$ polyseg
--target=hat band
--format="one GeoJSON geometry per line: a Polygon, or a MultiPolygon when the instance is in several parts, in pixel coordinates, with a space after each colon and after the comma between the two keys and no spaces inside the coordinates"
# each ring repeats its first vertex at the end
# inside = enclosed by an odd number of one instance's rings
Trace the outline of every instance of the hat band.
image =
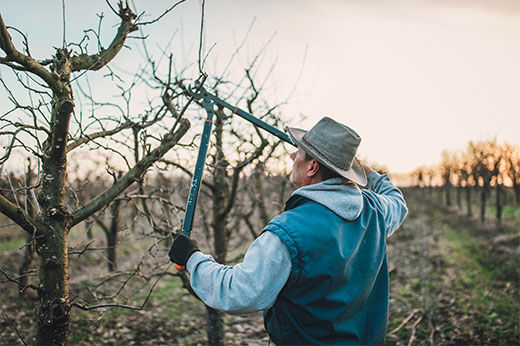
{"type": "Polygon", "coordinates": [[[347,168],[343,168],[343,165],[342,165],[338,163],[333,159],[332,158],[328,158],[327,155],[326,155],[316,147],[303,136],[302,139],[304,143],[324,157],[329,161],[340,169],[347,171],[351,169],[352,167],[353,162],[355,154],[352,158],[347,168]]]}

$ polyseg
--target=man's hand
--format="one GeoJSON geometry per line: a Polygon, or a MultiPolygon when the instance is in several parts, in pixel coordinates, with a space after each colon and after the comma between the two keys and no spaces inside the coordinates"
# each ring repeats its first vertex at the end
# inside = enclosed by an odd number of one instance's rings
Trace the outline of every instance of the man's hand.
{"type": "Polygon", "coordinates": [[[169,256],[172,262],[173,262],[179,266],[185,267],[188,260],[191,255],[196,251],[200,251],[197,245],[197,243],[181,233],[175,237],[174,241],[169,252],[169,256]]]}

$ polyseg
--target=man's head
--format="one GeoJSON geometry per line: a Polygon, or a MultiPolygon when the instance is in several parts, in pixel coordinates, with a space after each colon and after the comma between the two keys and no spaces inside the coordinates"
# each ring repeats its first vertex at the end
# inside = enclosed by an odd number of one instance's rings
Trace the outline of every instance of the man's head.
{"type": "Polygon", "coordinates": [[[331,170],[312,157],[302,149],[298,147],[298,150],[292,153],[290,157],[293,161],[293,167],[290,178],[290,181],[298,187],[314,184],[329,179],[337,177],[341,177],[339,174],[331,170]]]}
{"type": "Polygon", "coordinates": [[[293,161],[293,170],[291,176],[291,181],[299,187],[317,183],[338,176],[346,178],[360,185],[366,185],[367,180],[365,172],[358,161],[355,156],[361,139],[357,133],[349,127],[337,122],[329,117],[323,117],[309,132],[295,128],[287,128],[287,131],[291,138],[298,147],[297,151],[290,156],[293,161]]]}

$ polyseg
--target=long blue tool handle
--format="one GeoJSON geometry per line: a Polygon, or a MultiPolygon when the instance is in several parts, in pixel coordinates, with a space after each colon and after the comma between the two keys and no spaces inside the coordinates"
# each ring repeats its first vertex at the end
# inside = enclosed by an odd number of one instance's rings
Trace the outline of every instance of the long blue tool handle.
{"type": "Polygon", "coordinates": [[[207,94],[206,96],[212,100],[216,103],[230,110],[235,114],[256,125],[268,132],[274,135],[280,139],[296,147],[291,138],[285,133],[261,120],[247,112],[237,107],[235,107],[221,99],[216,96],[206,92],[207,94]]]}
{"type": "MultiPolygon", "coordinates": [[[[193,97],[202,101],[202,106],[206,109],[207,115],[204,125],[196,164],[191,184],[187,203],[185,216],[182,228],[182,233],[190,238],[195,210],[201,183],[211,132],[213,122],[214,110],[214,103],[226,108],[245,119],[277,137],[282,140],[294,146],[296,146],[289,136],[285,133],[259,119],[237,107],[233,106],[214,95],[209,93],[199,84],[195,89],[187,90],[193,97]]],[[[182,270],[183,266],[174,265],[178,270],[182,270]]]]}
{"type": "Polygon", "coordinates": [[[207,102],[204,99],[203,105],[207,113],[207,117],[204,124],[197,160],[191,183],[187,204],[184,222],[182,228],[182,233],[189,237],[191,233],[195,209],[201,184],[205,160],[208,148],[211,132],[213,121],[212,123],[214,112],[212,102],[207,102]]]}

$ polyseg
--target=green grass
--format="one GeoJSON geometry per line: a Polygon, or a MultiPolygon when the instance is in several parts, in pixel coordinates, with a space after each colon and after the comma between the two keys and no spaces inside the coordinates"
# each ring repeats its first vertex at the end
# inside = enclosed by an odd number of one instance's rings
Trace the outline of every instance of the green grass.
{"type": "Polygon", "coordinates": [[[504,288],[497,285],[504,276],[504,264],[493,260],[494,254],[488,252],[476,238],[470,237],[467,230],[463,228],[449,227],[446,233],[442,245],[448,249],[448,258],[452,265],[457,267],[460,279],[459,283],[469,294],[471,301],[456,301],[461,311],[475,310],[479,318],[479,322],[476,327],[482,333],[487,335],[490,339],[502,344],[514,341],[520,333],[519,329],[520,313],[518,307],[518,299],[506,293],[504,288]]]}
{"type": "MultiPolygon", "coordinates": [[[[511,226],[518,228],[520,228],[520,208],[515,206],[507,205],[502,208],[502,221],[507,223],[511,226]]],[[[496,205],[491,205],[486,207],[486,220],[495,220],[496,214],[496,205]]],[[[476,212],[480,217],[480,208],[479,206],[477,210],[476,208],[476,212]]]]}
{"type": "Polygon", "coordinates": [[[16,238],[6,241],[0,242],[0,251],[11,250],[18,249],[22,247],[26,242],[26,239],[24,238],[16,238]]]}
{"type": "Polygon", "coordinates": [[[514,224],[516,228],[520,228],[520,208],[512,206],[505,206],[503,209],[503,215],[505,219],[510,219],[514,220],[514,224]]]}
{"type": "Polygon", "coordinates": [[[71,326],[67,344],[72,345],[99,345],[103,344],[103,340],[98,334],[92,332],[92,328],[95,323],[90,317],[92,317],[83,312],[74,311],[71,315],[71,326]]]}

